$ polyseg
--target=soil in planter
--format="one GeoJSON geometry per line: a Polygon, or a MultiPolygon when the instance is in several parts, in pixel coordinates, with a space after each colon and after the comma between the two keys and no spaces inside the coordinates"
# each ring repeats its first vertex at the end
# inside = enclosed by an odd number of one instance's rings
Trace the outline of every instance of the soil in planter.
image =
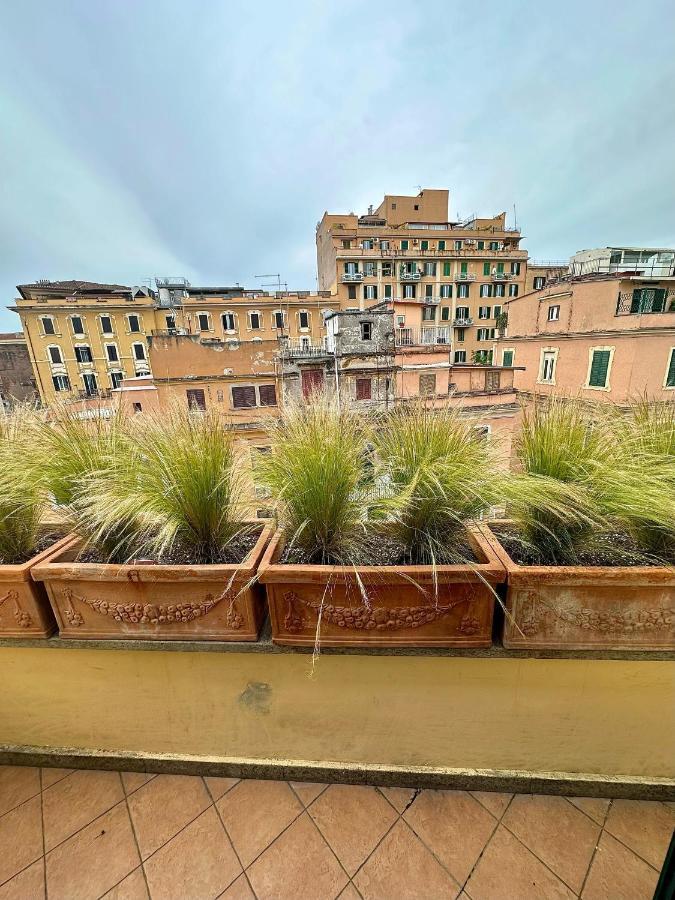
{"type": "MultiPolygon", "coordinates": [[[[578,549],[578,560],[573,565],[593,567],[626,567],[675,565],[675,555],[664,559],[648,555],[628,534],[621,532],[612,532],[604,535],[602,545],[589,545],[578,549]]],[[[522,566],[551,566],[561,565],[528,543],[519,529],[513,525],[490,525],[492,530],[515,563],[522,566]]]]}
{"type": "MultiPolygon", "coordinates": [[[[345,563],[330,561],[324,564],[335,565],[345,564],[355,566],[406,566],[415,564],[401,554],[400,545],[385,534],[378,534],[376,541],[368,541],[352,559],[345,563]]],[[[454,541],[452,548],[452,559],[439,564],[476,564],[481,563],[467,539],[462,538],[454,541]]],[[[304,565],[321,563],[316,560],[308,560],[307,555],[300,547],[286,545],[278,561],[282,564],[304,565]]]]}
{"type": "MultiPolygon", "coordinates": [[[[149,564],[174,565],[209,565],[242,564],[260,537],[263,528],[257,528],[252,531],[240,536],[223,548],[217,556],[207,559],[197,559],[193,549],[176,545],[168,552],[156,558],[140,552],[136,559],[149,564]]],[[[96,547],[87,547],[78,557],[78,562],[102,564],[108,562],[96,547]]],[[[115,564],[125,564],[134,561],[130,560],[115,560],[115,564]]]]}
{"type": "Polygon", "coordinates": [[[52,530],[41,533],[33,548],[27,553],[18,558],[7,560],[0,556],[0,565],[10,564],[11,565],[20,565],[27,562],[46,550],[55,543],[63,538],[65,535],[63,531],[52,530]]]}

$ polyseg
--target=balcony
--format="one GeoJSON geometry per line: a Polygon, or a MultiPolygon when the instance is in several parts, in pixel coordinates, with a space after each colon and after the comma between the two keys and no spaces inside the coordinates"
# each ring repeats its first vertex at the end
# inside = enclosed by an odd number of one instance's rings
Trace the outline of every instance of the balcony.
{"type": "Polygon", "coordinates": [[[182,336],[186,335],[189,333],[187,329],[180,327],[171,328],[160,330],[152,330],[150,334],[154,337],[159,337],[182,336]]]}
{"type": "Polygon", "coordinates": [[[454,282],[472,282],[476,280],[476,275],[472,273],[455,273],[454,278],[454,282]]]}
{"type": "Polygon", "coordinates": [[[417,272],[401,271],[400,276],[401,281],[408,282],[412,282],[419,281],[422,276],[421,272],[417,272]]]}
{"type": "Polygon", "coordinates": [[[492,280],[498,282],[502,282],[509,281],[515,278],[517,276],[513,273],[499,272],[493,272],[491,276],[492,280]]]}
{"type": "Polygon", "coordinates": [[[456,317],[453,321],[453,327],[461,328],[473,326],[473,319],[470,317],[456,317]]]}
{"type": "Polygon", "coordinates": [[[343,283],[351,283],[360,282],[363,280],[364,276],[362,272],[347,272],[342,274],[341,279],[343,283]]]}
{"type": "Polygon", "coordinates": [[[615,316],[671,313],[675,315],[675,289],[658,288],[656,289],[644,289],[640,292],[619,292],[615,316]]]}
{"type": "Polygon", "coordinates": [[[450,335],[450,328],[447,326],[424,326],[418,330],[408,327],[398,328],[395,333],[395,346],[400,347],[431,346],[436,346],[440,345],[449,346],[451,342],[450,335]]]}
{"type": "Polygon", "coordinates": [[[280,348],[280,357],[289,359],[328,357],[332,355],[323,344],[313,344],[308,341],[297,341],[289,342],[284,346],[280,348]]]}

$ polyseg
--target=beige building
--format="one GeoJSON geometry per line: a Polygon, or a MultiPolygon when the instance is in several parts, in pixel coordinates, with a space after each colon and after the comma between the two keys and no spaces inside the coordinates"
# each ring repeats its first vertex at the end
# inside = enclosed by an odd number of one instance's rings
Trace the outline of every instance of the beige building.
{"type": "Polygon", "coordinates": [[[675,277],[672,269],[670,275],[657,278],[631,273],[571,276],[506,303],[508,323],[504,337],[499,340],[498,363],[517,366],[514,386],[521,392],[544,395],[556,393],[604,401],[624,402],[643,393],[655,398],[675,400],[675,277]]]}
{"type": "Polygon", "coordinates": [[[478,351],[486,361],[493,361],[500,315],[507,300],[520,296],[525,290],[528,253],[520,247],[521,231],[507,226],[505,212],[492,218],[472,218],[463,222],[450,221],[448,211],[449,191],[424,189],[416,197],[387,195],[376,210],[371,207],[366,215],[325,213],[317,228],[316,236],[319,288],[337,294],[341,308],[361,308],[373,302],[390,301],[394,309],[398,345],[447,347],[452,363],[470,363],[478,351]]]}

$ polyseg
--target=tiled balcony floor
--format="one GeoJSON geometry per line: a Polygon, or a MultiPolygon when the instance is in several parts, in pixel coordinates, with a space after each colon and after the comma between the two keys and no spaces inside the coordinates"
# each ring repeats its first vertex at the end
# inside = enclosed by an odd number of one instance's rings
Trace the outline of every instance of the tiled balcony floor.
{"type": "Polygon", "coordinates": [[[369,900],[456,898],[467,900],[572,898],[646,900],[651,899],[675,822],[675,803],[616,801],[473,792],[412,790],[93,771],[0,767],[0,900],[52,900],[202,898],[266,898],[369,900]]]}

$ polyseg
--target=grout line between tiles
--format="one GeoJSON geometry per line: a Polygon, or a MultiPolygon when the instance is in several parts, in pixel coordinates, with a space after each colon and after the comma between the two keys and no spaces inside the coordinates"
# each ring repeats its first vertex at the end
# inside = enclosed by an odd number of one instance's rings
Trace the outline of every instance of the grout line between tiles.
{"type": "MultiPolygon", "coordinates": [[[[126,879],[135,872],[142,868],[142,864],[135,867],[129,872],[119,881],[110,887],[101,895],[96,900],[102,900],[108,893],[121,885],[126,879]]],[[[149,891],[147,896],[150,896],[149,891]]]]}
{"type": "Polygon", "coordinates": [[[89,826],[124,802],[125,798],[123,797],[111,806],[95,815],[92,819],[52,847],[47,851],[45,842],[45,856],[49,855],[79,833],[89,826]]]}
{"type": "Polygon", "coordinates": [[[128,796],[126,792],[121,771],[119,774],[120,782],[124,796],[124,800],[130,825],[140,864],[148,896],[150,899],[152,896],[149,887],[146,873],[143,865],[143,861],[133,819],[128,802],[128,796]]]}
{"type": "MultiPolygon", "coordinates": [[[[402,821],[402,817],[398,810],[396,810],[397,816],[391,825],[373,848],[366,858],[352,875],[351,879],[353,882],[357,875],[384,841],[399,821],[402,821]]],[[[354,884],[355,888],[356,884],[354,884]]]]}
{"type": "Polygon", "coordinates": [[[43,771],[41,767],[39,770],[40,790],[40,809],[41,821],[42,843],[43,880],[44,882],[43,891],[45,900],[48,900],[47,872],[46,861],[45,831],[44,830],[44,813],[43,790],[43,771]]]}
{"type": "MultiPolygon", "coordinates": [[[[309,821],[318,833],[321,840],[325,843],[329,850],[335,858],[338,864],[348,879],[348,883],[350,883],[352,879],[340,860],[335,851],[317,824],[309,813],[307,809],[304,811],[307,812],[309,821]]],[[[341,894],[347,886],[345,885],[340,892],[341,894]]]]}
{"type": "Polygon", "coordinates": [[[39,796],[41,796],[41,789],[34,794],[29,797],[24,798],[23,800],[10,809],[6,810],[0,817],[0,822],[7,815],[14,811],[18,809],[26,803],[27,803],[39,796]]]}
{"type": "Polygon", "coordinates": [[[495,826],[474,863],[469,873],[464,881],[461,885],[459,897],[462,892],[466,892],[466,886],[493,838],[503,818],[510,806],[515,794],[512,794],[506,806],[502,812],[498,817],[484,806],[478,799],[471,794],[474,800],[484,809],[492,815],[496,820],[495,826]]]}
{"type": "Polygon", "coordinates": [[[122,786],[125,797],[131,796],[138,791],[144,787],[152,781],[157,778],[159,773],[133,773],[123,772],[119,771],[120,777],[124,774],[145,774],[150,775],[147,781],[133,789],[128,792],[122,778],[122,786]]]}
{"type": "Polygon", "coordinates": [[[530,847],[521,839],[502,821],[500,823],[505,830],[516,840],[536,859],[562,884],[576,896],[580,896],[575,889],[570,885],[556,872],[552,869],[550,865],[540,858],[534,850],[530,847]]]}
{"type": "Polygon", "coordinates": [[[654,871],[658,872],[660,875],[660,869],[658,869],[651,863],[642,856],[633,848],[617,837],[610,831],[603,827],[603,832],[605,833],[624,848],[630,852],[646,865],[654,871]]]}
{"type": "MultiPolygon", "coordinates": [[[[257,895],[254,890],[245,868],[242,862],[237,849],[229,833],[218,808],[217,802],[212,799],[212,805],[220,822],[226,836],[232,848],[241,869],[241,875],[243,875],[255,900],[257,900],[257,895]]],[[[222,896],[237,879],[239,875],[224,890],[218,897],[222,896]]],[[[203,776],[202,776],[208,795],[212,796],[209,791],[203,776]]],[[[221,796],[225,796],[233,788],[237,786],[232,784],[232,787],[221,796]]],[[[240,784],[241,778],[237,783],[240,784]]]]}
{"type": "Polygon", "coordinates": [[[604,827],[606,823],[613,801],[610,800],[604,815],[599,834],[586,872],[578,896],[582,898],[586,883],[590,874],[597,852],[600,841],[604,832],[604,827]]]}

